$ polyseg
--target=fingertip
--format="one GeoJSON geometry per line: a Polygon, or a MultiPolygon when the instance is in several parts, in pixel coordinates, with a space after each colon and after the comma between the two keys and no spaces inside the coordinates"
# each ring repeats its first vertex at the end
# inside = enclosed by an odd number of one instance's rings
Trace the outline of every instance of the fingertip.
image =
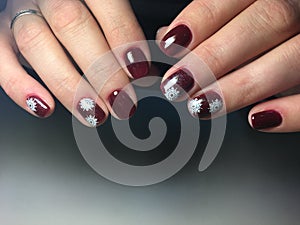
{"type": "Polygon", "coordinates": [[[280,127],[282,124],[283,120],[282,116],[280,112],[273,109],[266,109],[266,110],[250,113],[248,118],[250,126],[254,129],[260,131],[271,131],[272,129],[280,127]]]}
{"type": "Polygon", "coordinates": [[[42,97],[36,94],[29,94],[28,96],[27,94],[25,101],[24,100],[25,104],[24,108],[33,115],[40,118],[46,118],[50,116],[51,116],[54,111],[55,105],[51,97],[49,100],[49,97],[42,97]]]}

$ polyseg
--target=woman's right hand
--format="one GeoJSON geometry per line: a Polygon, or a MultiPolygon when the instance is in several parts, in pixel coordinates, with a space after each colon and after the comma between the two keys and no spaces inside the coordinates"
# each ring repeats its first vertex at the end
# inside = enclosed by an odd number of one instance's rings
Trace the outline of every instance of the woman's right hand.
{"type": "Polygon", "coordinates": [[[109,112],[119,119],[129,118],[134,112],[136,99],[134,91],[128,78],[139,78],[147,75],[149,69],[150,53],[142,31],[127,0],[114,0],[110,1],[100,0],[88,0],[84,2],[77,0],[38,0],[34,1],[28,0],[10,0],[5,10],[0,13],[0,85],[12,100],[33,115],[40,117],[48,117],[54,110],[54,101],[50,93],[38,82],[25,71],[19,61],[18,55],[22,55],[43,81],[49,89],[70,112],[84,124],[90,126],[98,126],[104,122],[109,112]],[[41,12],[42,17],[35,14],[29,14],[18,17],[10,30],[10,23],[17,13],[28,8],[41,12]],[[84,80],[72,62],[73,59],[88,79],[84,80]],[[111,49],[118,49],[112,53],[111,49]],[[93,63],[93,69],[89,68],[93,63]]]}

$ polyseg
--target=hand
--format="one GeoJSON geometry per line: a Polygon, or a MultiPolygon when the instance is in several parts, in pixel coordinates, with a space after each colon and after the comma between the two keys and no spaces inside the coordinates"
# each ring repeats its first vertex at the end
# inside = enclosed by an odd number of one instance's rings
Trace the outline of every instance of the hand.
{"type": "MultiPolygon", "coordinates": [[[[166,96],[172,92],[171,100],[176,100],[185,90],[191,98],[188,102],[189,111],[195,116],[201,118],[214,117],[237,110],[300,84],[300,65],[299,61],[300,55],[300,0],[294,0],[213,0],[209,1],[201,0],[193,0],[168,27],[160,29],[157,38],[160,42],[160,47],[167,55],[175,57],[185,57],[168,71],[163,80],[161,87],[166,96]],[[200,59],[203,65],[190,63],[195,55],[200,59]],[[193,52],[188,53],[182,47],[187,48],[193,52]],[[206,65],[210,68],[206,71],[202,70],[206,65]],[[212,79],[209,69],[217,80],[212,79]]],[[[267,132],[285,132],[300,131],[300,94],[279,98],[258,104],[249,112],[249,123],[253,128],[267,132]]]]}
{"type": "Polygon", "coordinates": [[[47,117],[54,111],[54,100],[48,91],[39,83],[25,72],[18,59],[18,55],[22,55],[37,73],[51,91],[69,111],[83,123],[89,126],[97,126],[104,122],[109,112],[119,119],[125,119],[131,116],[135,110],[135,94],[128,78],[138,78],[146,75],[149,69],[150,53],[146,43],[141,41],[145,39],[141,29],[131,9],[129,2],[125,0],[114,0],[110,1],[100,0],[86,0],[85,2],[77,0],[36,0],[34,5],[30,0],[10,0],[5,10],[0,15],[0,47],[1,51],[0,60],[0,85],[15,102],[30,113],[39,117],[47,117]],[[35,13],[26,14],[19,17],[14,21],[12,29],[9,28],[11,21],[18,11],[32,9],[35,13]],[[74,65],[73,60],[85,74],[87,80],[84,80],[74,65]],[[90,70],[91,64],[95,65],[95,60],[97,65],[94,70],[90,70]],[[109,52],[115,47],[117,51],[109,52]]]}

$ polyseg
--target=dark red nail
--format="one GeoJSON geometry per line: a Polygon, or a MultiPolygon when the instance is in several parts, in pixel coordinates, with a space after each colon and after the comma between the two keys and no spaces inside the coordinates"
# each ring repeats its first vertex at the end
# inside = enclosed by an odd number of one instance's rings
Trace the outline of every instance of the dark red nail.
{"type": "Polygon", "coordinates": [[[26,101],[26,103],[29,109],[35,113],[38,116],[43,118],[47,116],[50,110],[50,107],[40,98],[36,96],[29,96],[26,101]]]}
{"type": "Polygon", "coordinates": [[[174,73],[164,81],[161,85],[161,89],[163,93],[169,101],[174,101],[187,93],[192,89],[194,85],[194,81],[193,77],[189,71],[185,69],[180,69],[174,73]]]}
{"type": "Polygon", "coordinates": [[[110,104],[111,105],[113,110],[119,118],[120,119],[127,119],[131,117],[135,112],[136,111],[136,107],[134,103],[127,93],[124,91],[119,90],[115,90],[109,97],[108,99],[110,104]]]}
{"type": "Polygon", "coordinates": [[[190,44],[192,40],[192,33],[190,29],[185,25],[180,25],[174,28],[165,35],[160,44],[162,51],[166,54],[170,56],[173,56],[180,52],[190,44]]]}
{"type": "Polygon", "coordinates": [[[190,111],[192,115],[202,118],[208,117],[217,112],[221,110],[223,106],[223,102],[221,97],[220,96],[220,95],[213,91],[208,92],[197,97],[196,97],[190,101],[188,106],[190,111]]]}
{"type": "Polygon", "coordinates": [[[277,111],[271,110],[266,110],[268,111],[263,111],[252,115],[251,118],[252,125],[254,129],[259,130],[277,127],[277,126],[281,125],[282,121],[282,117],[277,111]]]}
{"type": "Polygon", "coordinates": [[[95,101],[93,99],[89,98],[84,98],[80,100],[78,104],[77,109],[84,119],[93,127],[95,127],[103,123],[106,117],[105,112],[101,109],[99,105],[97,105],[95,101]]]}
{"type": "Polygon", "coordinates": [[[128,70],[135,80],[136,79],[146,76],[149,72],[149,64],[143,52],[138,48],[132,48],[134,49],[130,49],[125,55],[125,62],[128,69],[128,70]]]}

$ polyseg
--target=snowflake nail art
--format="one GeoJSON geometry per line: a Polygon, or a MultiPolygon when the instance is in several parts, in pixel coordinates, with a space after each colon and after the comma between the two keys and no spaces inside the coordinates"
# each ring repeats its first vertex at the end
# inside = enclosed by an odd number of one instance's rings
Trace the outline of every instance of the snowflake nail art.
{"type": "Polygon", "coordinates": [[[83,111],[89,111],[94,109],[95,108],[95,104],[94,100],[93,100],[89,98],[85,98],[81,99],[79,103],[80,107],[83,111]]]}
{"type": "Polygon", "coordinates": [[[36,96],[29,96],[26,100],[26,104],[28,108],[38,116],[43,118],[49,114],[50,108],[42,99],[36,96]]]}
{"type": "Polygon", "coordinates": [[[191,114],[200,118],[209,118],[212,114],[216,113],[222,109],[223,107],[223,103],[222,99],[219,94],[213,91],[209,91],[204,94],[202,94],[198,96],[190,101],[188,107],[191,114]]]}
{"type": "Polygon", "coordinates": [[[191,100],[189,104],[190,111],[194,114],[202,112],[201,111],[201,110],[203,99],[196,99],[198,98],[191,100]]]}
{"type": "Polygon", "coordinates": [[[94,116],[96,115],[90,115],[85,118],[88,123],[93,127],[96,127],[98,124],[98,119],[94,116]]]}
{"type": "Polygon", "coordinates": [[[169,101],[173,101],[177,99],[178,98],[180,93],[177,89],[177,88],[172,87],[170,88],[166,91],[165,96],[169,101]]]}
{"type": "Polygon", "coordinates": [[[215,113],[219,111],[223,106],[223,104],[221,100],[217,99],[213,100],[209,105],[210,110],[209,108],[210,113],[215,113]]]}
{"type": "Polygon", "coordinates": [[[34,112],[38,111],[37,110],[37,104],[34,98],[32,97],[31,97],[27,99],[26,102],[26,103],[30,110],[32,110],[34,112]]]}
{"type": "Polygon", "coordinates": [[[99,125],[104,122],[105,118],[106,118],[106,114],[94,100],[86,97],[87,98],[82,98],[79,102],[77,106],[77,109],[78,111],[85,120],[91,127],[95,127],[99,125]]]}
{"type": "Polygon", "coordinates": [[[193,88],[194,84],[194,80],[192,74],[186,69],[180,69],[168,77],[161,85],[161,89],[165,96],[169,101],[174,101],[181,97],[185,95],[193,88]]]}

